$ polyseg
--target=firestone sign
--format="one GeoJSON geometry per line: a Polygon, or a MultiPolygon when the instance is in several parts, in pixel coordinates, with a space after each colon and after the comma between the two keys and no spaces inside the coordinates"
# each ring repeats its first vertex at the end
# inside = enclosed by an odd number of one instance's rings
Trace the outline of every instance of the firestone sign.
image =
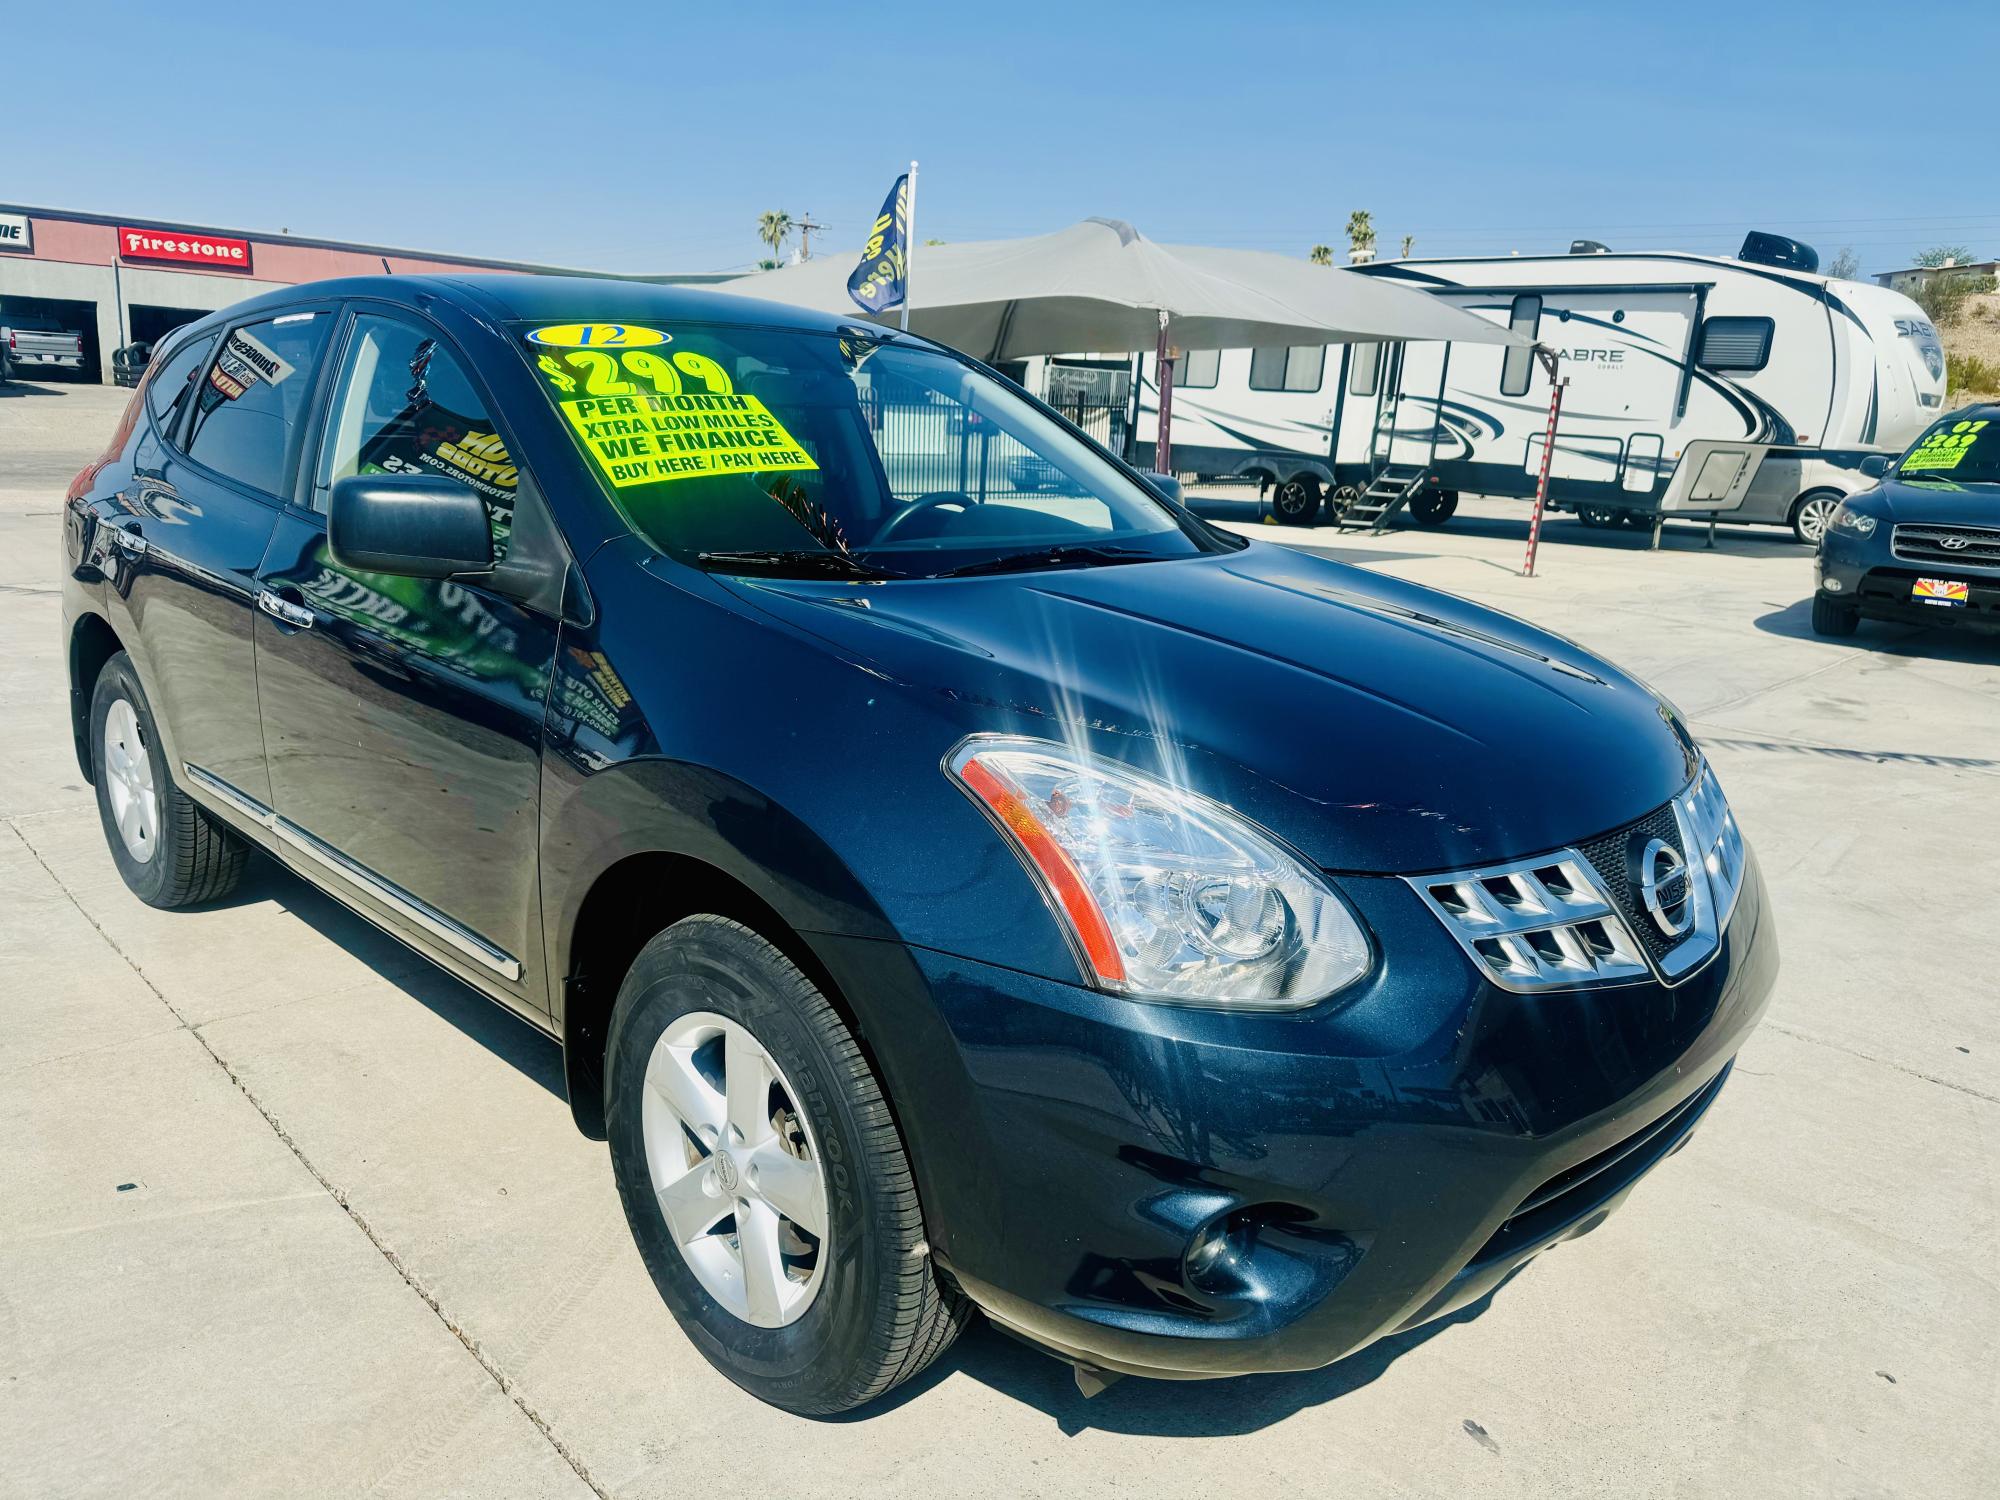
{"type": "Polygon", "coordinates": [[[11,213],[0,213],[0,251],[9,251],[21,253],[33,253],[32,223],[26,214],[11,213]]]}
{"type": "Polygon", "coordinates": [[[185,231],[148,230],[120,226],[118,232],[120,257],[127,260],[161,261],[242,272],[251,271],[250,242],[246,239],[199,234],[185,231]]]}

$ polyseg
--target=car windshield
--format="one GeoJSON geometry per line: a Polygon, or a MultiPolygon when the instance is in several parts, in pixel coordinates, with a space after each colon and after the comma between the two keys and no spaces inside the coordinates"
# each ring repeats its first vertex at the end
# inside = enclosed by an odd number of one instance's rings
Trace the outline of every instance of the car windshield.
{"type": "Polygon", "coordinates": [[[1034,407],[1016,388],[948,355],[870,328],[823,334],[730,325],[599,323],[521,326],[522,347],[596,477],[635,531],[664,553],[710,568],[834,575],[914,577],[1037,566],[1087,566],[1191,555],[1212,548],[1198,524],[1183,521],[1070,428],[1034,407]]]}
{"type": "Polygon", "coordinates": [[[2000,483],[2000,421],[1974,418],[1945,418],[1933,426],[1900,460],[1900,474],[1915,480],[1935,479],[1955,483],[2000,483]]]}

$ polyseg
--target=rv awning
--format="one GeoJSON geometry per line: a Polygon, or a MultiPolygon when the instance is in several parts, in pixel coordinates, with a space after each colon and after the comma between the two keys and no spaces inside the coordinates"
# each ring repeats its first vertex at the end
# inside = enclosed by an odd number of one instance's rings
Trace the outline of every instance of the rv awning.
{"type": "MultiPolygon", "coordinates": [[[[1196,349],[1283,345],[1437,340],[1525,346],[1529,340],[1424,293],[1389,281],[1268,253],[1157,245],[1122,221],[1092,218],[1050,234],[1024,239],[917,247],[911,264],[911,330],[991,363],[1053,353],[1152,351],[1161,337],[1161,313],[1166,313],[1171,344],[1196,349]]],[[[869,319],[850,299],[845,286],[854,261],[843,253],[722,284],[718,290],[894,325],[895,311],[869,319]]]]}

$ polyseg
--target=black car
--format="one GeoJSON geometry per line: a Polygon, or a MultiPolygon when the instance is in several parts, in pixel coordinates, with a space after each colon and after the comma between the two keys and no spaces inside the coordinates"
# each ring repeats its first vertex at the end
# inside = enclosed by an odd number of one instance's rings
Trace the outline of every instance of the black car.
{"type": "Polygon", "coordinates": [[[76,747],[125,882],[155,906],[216,901],[261,849],[560,1042],[575,1120],[608,1149],[637,1245],[665,1301],[718,1369],[772,1403],[820,1414],[860,1405],[927,1365],[977,1310],[1073,1362],[1087,1387],[1124,1372],[1189,1377],[1314,1367],[1482,1298],[1540,1250],[1590,1229],[1697,1126],[1769,995],[1778,955],[1762,882],[1717,781],[1670,703],[1567,641],[1444,595],[1213,528],[990,369],[913,336],[716,293],[588,279],[391,277],[298,286],[208,317],[165,340],[115,440],[68,493],[64,614],[76,747]]]}
{"type": "Polygon", "coordinates": [[[1833,517],[1820,541],[1812,606],[1812,629],[1824,636],[1851,636],[1862,618],[1928,625],[2000,627],[2000,403],[1970,407],[1939,420],[1887,469],[1877,486],[1848,498],[1833,517]]]}

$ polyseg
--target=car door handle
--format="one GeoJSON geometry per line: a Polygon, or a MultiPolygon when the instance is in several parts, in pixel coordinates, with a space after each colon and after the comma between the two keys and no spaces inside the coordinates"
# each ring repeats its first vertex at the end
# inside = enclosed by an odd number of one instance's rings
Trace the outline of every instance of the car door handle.
{"type": "Polygon", "coordinates": [[[263,589],[257,594],[256,603],[260,609],[285,625],[299,629],[312,628],[316,618],[314,611],[308,607],[288,600],[268,589],[263,589]]]}

